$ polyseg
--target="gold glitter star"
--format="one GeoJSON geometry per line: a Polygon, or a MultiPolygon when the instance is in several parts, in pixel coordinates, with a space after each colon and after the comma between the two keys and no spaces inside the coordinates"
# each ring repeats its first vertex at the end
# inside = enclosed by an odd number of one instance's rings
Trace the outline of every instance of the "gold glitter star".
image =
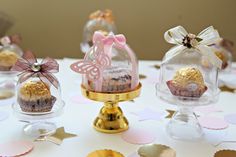
{"type": "Polygon", "coordinates": [[[220,89],[222,92],[227,92],[234,93],[236,89],[230,87],[223,85],[225,86],[221,86],[220,89]]]}
{"type": "Polygon", "coordinates": [[[160,65],[157,64],[153,66],[154,68],[159,69],[160,69],[160,65]]]}
{"type": "Polygon", "coordinates": [[[166,112],[167,110],[168,114],[165,118],[172,118],[174,114],[176,111],[167,109],[166,112]]]}
{"type": "Polygon", "coordinates": [[[138,154],[143,157],[176,157],[176,151],[173,149],[167,146],[158,144],[150,144],[142,146],[138,149],[138,154]]]}
{"type": "Polygon", "coordinates": [[[139,74],[139,79],[144,79],[148,76],[142,74],[139,74]]]}
{"type": "Polygon", "coordinates": [[[48,141],[53,143],[59,145],[63,142],[63,140],[67,138],[71,138],[77,136],[77,135],[65,132],[64,127],[59,127],[61,128],[58,128],[54,134],[47,136],[42,136],[38,137],[35,141],[48,141]]]}

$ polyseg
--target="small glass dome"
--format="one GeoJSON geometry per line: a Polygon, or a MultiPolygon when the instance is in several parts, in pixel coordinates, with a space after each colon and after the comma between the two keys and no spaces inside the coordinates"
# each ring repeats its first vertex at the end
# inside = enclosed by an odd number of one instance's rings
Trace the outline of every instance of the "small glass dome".
{"type": "Polygon", "coordinates": [[[167,42],[177,45],[172,48],[166,53],[161,66],[160,71],[159,81],[157,90],[160,97],[172,103],[177,101],[180,103],[186,103],[190,105],[205,105],[217,101],[218,96],[219,92],[218,85],[218,70],[222,64],[221,60],[216,56],[212,50],[208,45],[208,43],[213,43],[220,39],[218,32],[211,26],[204,30],[196,36],[196,35],[188,33],[186,31],[183,27],[179,26],[171,29],[165,33],[165,38],[167,42]]]}
{"type": "Polygon", "coordinates": [[[22,60],[20,58],[13,67],[13,71],[14,70],[21,73],[20,74],[17,85],[17,101],[18,111],[20,107],[22,112],[26,112],[39,113],[45,112],[50,113],[48,112],[54,111],[54,107],[58,108],[58,106],[62,106],[63,102],[61,98],[61,91],[59,82],[53,74],[59,71],[59,64],[54,59],[48,58],[43,59],[41,62],[38,62],[32,52],[28,51],[24,53],[22,60]]]}
{"type": "Polygon", "coordinates": [[[219,92],[218,89],[218,69],[210,63],[206,57],[201,55],[201,53],[197,52],[199,50],[193,49],[185,49],[181,54],[161,65],[159,80],[158,86],[159,85],[158,92],[161,97],[168,101],[176,101],[176,99],[186,100],[190,100],[194,103],[195,100],[200,102],[202,104],[207,104],[215,101],[219,92]]]}
{"type": "Polygon", "coordinates": [[[40,78],[36,77],[32,77],[23,82],[18,81],[17,88],[17,103],[23,112],[30,112],[35,113],[46,112],[50,112],[56,104],[60,104],[62,103],[60,86],[59,84],[57,88],[53,86],[50,82],[46,81],[42,81],[40,78]]]}
{"type": "Polygon", "coordinates": [[[0,73],[4,74],[9,73],[13,73],[9,70],[11,70],[12,66],[16,63],[17,59],[21,57],[23,54],[23,52],[19,46],[11,42],[9,37],[2,37],[0,43],[1,41],[0,48],[0,73]]]}
{"type": "Polygon", "coordinates": [[[107,36],[105,36],[100,32],[95,32],[94,34],[93,41],[94,45],[86,54],[83,61],[77,62],[71,65],[72,70],[79,73],[83,74],[82,85],[87,89],[91,91],[99,92],[112,93],[126,92],[135,89],[138,85],[139,81],[138,74],[138,62],[134,53],[126,43],[126,38],[122,35],[115,35],[111,33],[107,36]]]}
{"type": "Polygon", "coordinates": [[[12,42],[10,39],[11,38],[7,36],[0,39],[0,99],[7,99],[13,97],[15,94],[15,87],[16,83],[15,78],[17,74],[16,72],[12,71],[11,70],[12,66],[16,63],[17,59],[19,59],[22,55],[23,53],[20,47],[13,43],[12,42]]]}
{"type": "Polygon", "coordinates": [[[229,40],[222,39],[221,41],[212,45],[211,46],[212,49],[218,58],[222,60],[222,66],[221,70],[224,71],[229,71],[231,69],[232,63],[232,55],[233,51],[232,49],[233,45],[232,42],[228,41],[229,40]]]}
{"type": "Polygon", "coordinates": [[[81,49],[84,53],[88,52],[89,48],[92,47],[93,43],[92,38],[93,40],[93,35],[95,31],[99,31],[103,33],[104,35],[108,35],[111,31],[112,32],[115,34],[117,34],[117,30],[114,22],[114,18],[111,10],[107,9],[108,10],[101,11],[99,10],[95,12],[91,13],[91,16],[90,14],[89,19],[84,28],[83,35],[83,40],[81,44],[81,49]]]}

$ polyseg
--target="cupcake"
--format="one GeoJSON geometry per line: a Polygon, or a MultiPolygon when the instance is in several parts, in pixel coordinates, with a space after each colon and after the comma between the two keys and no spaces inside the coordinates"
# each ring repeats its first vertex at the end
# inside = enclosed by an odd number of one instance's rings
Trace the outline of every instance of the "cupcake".
{"type": "Polygon", "coordinates": [[[0,71],[10,71],[10,70],[12,67],[16,62],[18,58],[18,55],[14,52],[8,50],[4,50],[0,52],[0,71]]]}
{"type": "Polygon", "coordinates": [[[197,98],[201,97],[203,93],[207,90],[207,87],[205,86],[203,77],[200,71],[196,68],[190,67],[185,67],[187,68],[182,68],[177,71],[174,76],[172,80],[168,81],[167,80],[167,85],[173,95],[177,96],[186,97],[193,97],[197,98]]]}
{"type": "MultiPolygon", "coordinates": [[[[103,74],[102,88],[102,92],[109,93],[113,93],[126,92],[131,90],[131,83],[132,77],[129,70],[128,72],[128,70],[116,67],[114,67],[107,71],[104,71],[103,74]]],[[[95,89],[94,88],[95,86],[93,81],[89,81],[88,83],[89,89],[90,90],[94,91],[95,89]]]]}
{"type": "Polygon", "coordinates": [[[56,100],[56,98],[55,97],[51,95],[50,88],[48,85],[41,81],[31,81],[24,83],[19,90],[18,101],[22,111],[27,112],[50,112],[56,100]]]}

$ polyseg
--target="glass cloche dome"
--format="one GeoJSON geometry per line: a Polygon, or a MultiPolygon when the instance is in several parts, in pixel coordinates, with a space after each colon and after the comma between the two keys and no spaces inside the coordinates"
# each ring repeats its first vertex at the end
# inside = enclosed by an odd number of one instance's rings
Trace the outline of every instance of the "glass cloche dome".
{"type": "Polygon", "coordinates": [[[61,95],[60,85],[58,79],[51,73],[56,73],[59,69],[59,65],[54,59],[48,58],[44,59],[41,63],[37,61],[33,54],[29,51],[24,53],[23,59],[19,59],[16,63],[12,69],[22,73],[21,74],[18,80],[17,87],[17,102],[22,112],[40,113],[51,112],[56,104],[62,104],[61,95]]]}
{"type": "Polygon", "coordinates": [[[82,85],[87,89],[91,91],[99,92],[112,93],[126,92],[130,91],[134,89],[138,86],[139,81],[138,74],[138,62],[134,53],[126,43],[126,39],[125,39],[124,35],[115,35],[112,33],[106,36],[98,31],[94,33],[93,40],[94,45],[86,54],[83,61],[77,62],[71,65],[72,70],[79,73],[83,74],[82,85]]]}
{"type": "Polygon", "coordinates": [[[2,38],[1,37],[0,43],[1,41],[0,48],[0,73],[3,74],[8,73],[12,73],[11,69],[12,67],[16,62],[18,58],[20,58],[23,54],[23,52],[19,46],[11,42],[10,38],[7,36],[2,38]]]}
{"type": "Polygon", "coordinates": [[[11,70],[12,66],[16,63],[17,59],[21,57],[23,53],[21,49],[18,45],[14,44],[11,38],[11,37],[6,36],[0,39],[0,99],[7,99],[12,98],[15,94],[15,88],[16,82],[15,78],[17,74],[16,72],[12,71],[11,70]]]}
{"type": "Polygon", "coordinates": [[[164,57],[161,65],[160,72],[159,81],[157,85],[157,93],[159,97],[166,101],[179,107],[179,110],[175,112],[172,118],[167,125],[167,132],[173,139],[193,140],[197,140],[201,138],[203,134],[202,129],[193,110],[194,107],[211,104],[217,101],[219,96],[218,81],[218,71],[222,65],[222,61],[219,59],[208,45],[214,43],[220,39],[218,32],[213,27],[209,27],[197,35],[187,33],[183,27],[179,26],[167,31],[164,36],[166,41],[176,45],[167,52],[164,57]]]}
{"type": "Polygon", "coordinates": [[[218,69],[221,68],[221,61],[207,45],[206,47],[206,42],[211,43],[220,39],[217,32],[212,26],[203,31],[197,36],[192,34],[188,34],[183,28],[179,26],[170,30],[165,34],[165,38],[168,42],[172,43],[176,41],[177,46],[169,50],[166,54],[164,58],[161,66],[158,87],[158,93],[160,97],[168,101],[185,100],[184,102],[195,103],[197,103],[193,101],[196,101],[202,105],[211,103],[215,101],[219,92],[218,87],[218,69]],[[185,33],[174,34],[176,30],[182,31],[185,33]],[[206,35],[210,35],[211,39],[204,39],[206,35]],[[209,31],[213,31],[211,33],[207,34],[209,31]],[[182,35],[185,34],[185,36],[182,35]]]}
{"type": "Polygon", "coordinates": [[[90,14],[89,19],[84,28],[83,35],[83,40],[81,44],[81,49],[84,53],[88,52],[89,48],[92,47],[93,43],[92,38],[93,40],[93,35],[95,31],[99,31],[103,33],[104,35],[108,35],[111,31],[112,32],[115,34],[117,34],[117,30],[114,22],[114,18],[112,14],[112,11],[108,9],[107,9],[103,11],[98,10],[90,14]]]}

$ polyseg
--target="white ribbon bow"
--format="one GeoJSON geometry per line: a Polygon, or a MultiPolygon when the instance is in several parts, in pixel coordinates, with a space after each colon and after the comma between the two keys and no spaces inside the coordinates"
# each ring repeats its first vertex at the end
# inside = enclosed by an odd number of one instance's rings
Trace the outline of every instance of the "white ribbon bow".
{"type": "Polygon", "coordinates": [[[164,63],[175,57],[183,52],[184,52],[185,49],[189,48],[193,48],[197,50],[202,55],[206,56],[213,65],[221,69],[222,63],[223,62],[219,59],[208,45],[210,45],[216,43],[219,39],[220,41],[220,37],[217,30],[216,31],[212,25],[201,32],[196,36],[194,34],[190,34],[181,26],[177,26],[165,32],[164,37],[167,42],[172,44],[176,44],[176,46],[169,50],[165,55],[163,62],[164,63]]]}
{"type": "Polygon", "coordinates": [[[3,46],[0,45],[0,49],[4,46],[8,46],[11,42],[10,38],[7,36],[3,37],[0,39],[0,42],[3,46]]]}

